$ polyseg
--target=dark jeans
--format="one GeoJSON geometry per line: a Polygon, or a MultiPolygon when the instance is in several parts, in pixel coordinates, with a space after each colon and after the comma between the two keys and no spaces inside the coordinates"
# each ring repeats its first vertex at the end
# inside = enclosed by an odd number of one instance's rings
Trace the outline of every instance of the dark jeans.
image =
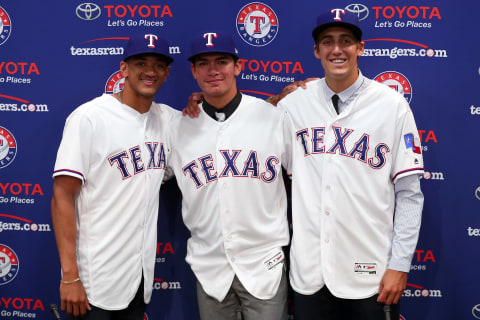
{"type": "Polygon", "coordinates": [[[135,296],[126,309],[111,311],[102,309],[91,305],[91,311],[87,311],[86,315],[83,317],[76,317],[69,315],[68,318],[70,320],[144,320],[144,313],[146,306],[144,302],[144,292],[143,285],[144,287],[143,275],[142,280],[135,296]]]}
{"type": "Polygon", "coordinates": [[[388,318],[384,309],[385,305],[377,302],[378,294],[366,299],[343,299],[333,296],[325,285],[322,289],[312,295],[305,295],[294,292],[294,308],[295,306],[294,317],[295,320],[353,320],[398,320],[400,315],[399,308],[399,304],[393,304],[390,306],[390,313],[388,318]]]}

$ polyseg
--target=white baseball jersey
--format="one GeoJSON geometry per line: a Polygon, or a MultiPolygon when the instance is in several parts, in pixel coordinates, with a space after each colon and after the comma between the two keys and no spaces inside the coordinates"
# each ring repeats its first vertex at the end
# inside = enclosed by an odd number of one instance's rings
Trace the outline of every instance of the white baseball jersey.
{"type": "Polygon", "coordinates": [[[326,285],[335,296],[348,299],[366,298],[378,293],[379,283],[385,271],[392,245],[393,224],[395,200],[394,181],[400,177],[423,172],[423,164],[418,133],[410,107],[402,95],[380,83],[364,78],[364,84],[357,90],[358,95],[348,104],[343,112],[337,115],[329,98],[325,96],[322,86],[324,79],[308,82],[306,90],[300,89],[287,96],[278,105],[287,112],[291,127],[292,151],[292,211],[293,233],[290,258],[291,264],[290,278],[293,289],[302,294],[313,294],[326,285]]]}
{"type": "Polygon", "coordinates": [[[178,185],[183,195],[182,208],[183,221],[192,234],[188,242],[186,259],[206,293],[220,301],[227,295],[235,274],[250,294],[260,299],[271,299],[276,293],[281,280],[284,256],[281,247],[289,243],[288,221],[286,216],[287,204],[281,166],[287,164],[289,156],[284,138],[284,124],[285,114],[262,100],[243,94],[241,102],[233,114],[223,122],[217,122],[202,110],[198,118],[181,117],[172,122],[175,130],[169,130],[168,145],[173,148],[167,158],[168,167],[174,171],[178,185]]]}
{"type": "Polygon", "coordinates": [[[77,230],[77,260],[80,277],[92,305],[108,310],[117,310],[126,308],[134,296],[139,286],[143,268],[144,280],[144,300],[147,304],[151,298],[156,250],[156,235],[158,208],[158,194],[165,170],[165,150],[164,141],[166,128],[175,111],[167,106],[153,103],[149,112],[141,114],[129,106],[122,104],[112,96],[105,94],[78,107],[67,119],[55,166],[54,176],[67,175],[81,179],[83,184],[76,200],[77,230]]]}

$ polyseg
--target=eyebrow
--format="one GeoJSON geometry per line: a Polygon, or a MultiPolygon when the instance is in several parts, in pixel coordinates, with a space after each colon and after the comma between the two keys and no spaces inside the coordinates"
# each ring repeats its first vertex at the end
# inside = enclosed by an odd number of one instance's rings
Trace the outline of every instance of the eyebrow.
{"type": "MultiPolygon", "coordinates": [[[[219,55],[216,59],[215,57],[215,61],[228,59],[232,57],[231,56],[227,54],[223,54],[225,55],[219,55]]],[[[206,61],[209,59],[200,57],[195,60],[197,61],[206,61]]],[[[233,58],[232,59],[233,61],[233,58]]]]}
{"type": "Polygon", "coordinates": [[[135,56],[131,58],[133,62],[134,61],[146,61],[150,57],[154,58],[157,61],[163,61],[164,63],[164,59],[163,58],[157,55],[150,55],[147,54],[143,55],[138,55],[138,57],[135,57],[135,56]]]}
{"type": "MultiPolygon", "coordinates": [[[[348,33],[343,33],[345,34],[340,34],[339,37],[341,38],[346,37],[354,39],[356,38],[352,35],[348,33]]],[[[327,35],[321,36],[319,37],[319,41],[320,41],[326,38],[333,38],[333,35],[329,34],[325,34],[327,35]]]]}

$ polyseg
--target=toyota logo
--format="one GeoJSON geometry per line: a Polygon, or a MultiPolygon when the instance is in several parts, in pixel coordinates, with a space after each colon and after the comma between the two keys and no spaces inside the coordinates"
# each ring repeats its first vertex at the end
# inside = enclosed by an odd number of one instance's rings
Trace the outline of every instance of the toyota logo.
{"type": "Polygon", "coordinates": [[[369,11],[368,7],[362,4],[349,4],[346,8],[345,6],[345,10],[355,14],[358,16],[359,21],[365,20],[368,16],[369,15],[369,11]]]}
{"type": "Polygon", "coordinates": [[[79,5],[78,5],[76,9],[76,13],[77,17],[83,20],[93,20],[97,19],[100,15],[101,13],[101,9],[97,4],[91,3],[84,3],[79,5]]]}
{"type": "Polygon", "coordinates": [[[475,195],[478,200],[480,200],[480,187],[478,187],[475,191],[475,195]]]}
{"type": "Polygon", "coordinates": [[[472,314],[476,319],[480,319],[480,304],[478,304],[472,308],[472,314]]]}

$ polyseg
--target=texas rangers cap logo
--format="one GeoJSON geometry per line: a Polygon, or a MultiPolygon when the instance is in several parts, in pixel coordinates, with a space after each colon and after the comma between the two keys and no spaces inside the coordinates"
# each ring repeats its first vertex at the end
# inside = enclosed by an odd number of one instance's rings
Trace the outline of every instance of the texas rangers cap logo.
{"type": "Polygon", "coordinates": [[[8,283],[14,279],[18,273],[19,267],[19,263],[18,258],[16,254],[12,249],[5,245],[0,244],[0,286],[8,283]]]}
{"type": "Polygon", "coordinates": [[[213,41],[213,39],[218,37],[217,33],[209,32],[211,33],[205,33],[203,36],[206,40],[205,46],[208,47],[212,47],[214,46],[213,41]]]}
{"type": "Polygon", "coordinates": [[[17,144],[14,136],[9,130],[5,128],[0,126],[0,170],[6,167],[12,163],[16,155],[17,151],[17,144]]]}
{"type": "Polygon", "coordinates": [[[400,93],[404,96],[406,100],[410,103],[412,98],[412,87],[410,81],[402,74],[398,72],[394,71],[386,71],[381,73],[374,77],[374,81],[375,80],[386,85],[400,93]]]}
{"type": "Polygon", "coordinates": [[[10,36],[12,27],[10,18],[7,12],[0,6],[0,45],[4,44],[10,36]]]}
{"type": "Polygon", "coordinates": [[[272,42],[278,32],[279,25],[276,13],[267,5],[259,2],[253,2],[241,8],[237,15],[236,22],[238,33],[243,40],[250,45],[255,46],[264,46],[272,42]]]}
{"type": "Polygon", "coordinates": [[[331,12],[332,14],[333,12],[334,16],[333,20],[338,21],[342,21],[342,15],[346,14],[344,9],[332,9],[331,12]]]}

